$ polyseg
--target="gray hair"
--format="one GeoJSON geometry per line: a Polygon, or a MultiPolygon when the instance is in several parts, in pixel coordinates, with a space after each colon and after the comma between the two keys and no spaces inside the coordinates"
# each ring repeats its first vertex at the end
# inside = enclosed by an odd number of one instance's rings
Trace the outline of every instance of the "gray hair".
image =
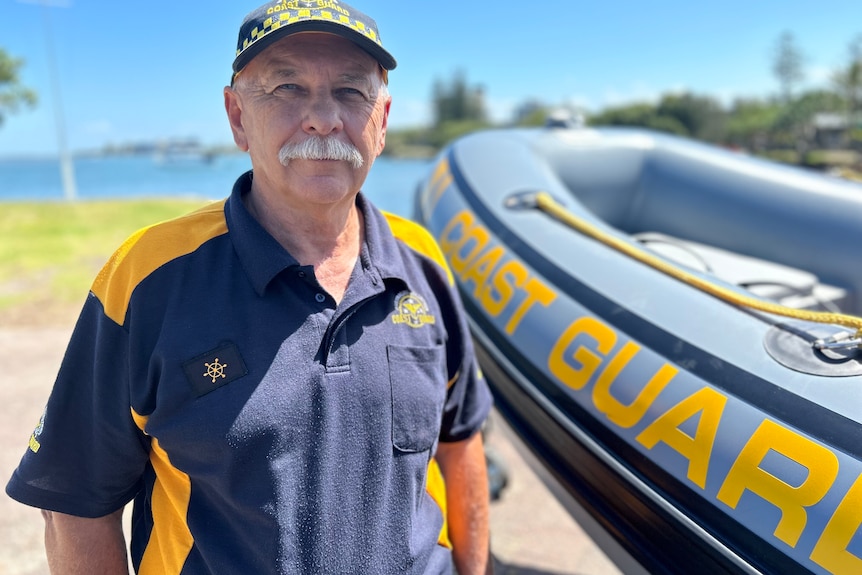
{"type": "Polygon", "coordinates": [[[286,167],[290,160],[300,159],[305,160],[332,160],[349,162],[354,169],[361,168],[365,161],[358,149],[351,143],[343,142],[332,136],[325,136],[311,135],[301,142],[297,143],[286,143],[279,152],[279,161],[286,167]]]}

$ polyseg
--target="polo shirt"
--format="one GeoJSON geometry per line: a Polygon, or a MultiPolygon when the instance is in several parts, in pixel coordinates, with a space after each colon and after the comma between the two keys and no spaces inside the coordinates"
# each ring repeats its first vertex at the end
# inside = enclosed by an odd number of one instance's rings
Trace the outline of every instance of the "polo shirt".
{"type": "Polygon", "coordinates": [[[476,364],[465,316],[438,246],[426,231],[410,221],[378,211],[359,193],[356,202],[364,217],[365,239],[346,293],[338,305],[316,282],[313,267],[300,265],[245,209],[241,196],[251,188],[252,172],[240,176],[229,199],[137,232],[121,246],[98,275],[78,321],[43,416],[18,467],[7,486],[7,493],[21,503],[77,516],[98,517],[116,511],[133,499],[131,560],[141,574],[262,573],[445,573],[451,569],[442,477],[433,457],[438,443],[465,440],[479,430],[491,407],[491,396],[476,364]]]}

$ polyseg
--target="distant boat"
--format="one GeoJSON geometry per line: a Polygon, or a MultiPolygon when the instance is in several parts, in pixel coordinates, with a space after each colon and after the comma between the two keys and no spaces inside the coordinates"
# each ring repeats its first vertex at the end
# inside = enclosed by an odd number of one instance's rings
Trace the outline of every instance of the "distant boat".
{"type": "Polygon", "coordinates": [[[807,573],[847,575],[862,574],[862,347],[862,195],[862,185],[768,162],[699,143],[642,130],[570,128],[493,130],[466,136],[445,149],[416,194],[416,216],[436,237],[449,263],[468,312],[480,362],[494,392],[497,407],[553,478],[554,491],[627,573],[807,573]]]}
{"type": "Polygon", "coordinates": [[[202,146],[196,141],[171,141],[157,145],[154,154],[154,159],[156,163],[170,165],[174,164],[203,163],[207,164],[213,162],[215,158],[215,154],[202,146]]]}

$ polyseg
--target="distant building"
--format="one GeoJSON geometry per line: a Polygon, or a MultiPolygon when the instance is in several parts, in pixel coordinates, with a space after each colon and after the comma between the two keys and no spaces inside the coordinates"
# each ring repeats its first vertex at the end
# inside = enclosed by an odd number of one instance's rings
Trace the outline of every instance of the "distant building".
{"type": "Polygon", "coordinates": [[[821,149],[848,149],[862,145],[859,141],[854,141],[851,137],[851,132],[862,129],[862,113],[851,114],[833,113],[817,113],[812,117],[813,140],[814,146],[821,149]]]}

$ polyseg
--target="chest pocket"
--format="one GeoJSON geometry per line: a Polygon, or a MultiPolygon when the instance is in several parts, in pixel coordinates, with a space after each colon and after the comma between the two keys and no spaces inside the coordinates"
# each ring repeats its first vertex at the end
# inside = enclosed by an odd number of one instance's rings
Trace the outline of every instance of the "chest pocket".
{"type": "Polygon", "coordinates": [[[403,452],[419,452],[429,450],[439,435],[443,408],[447,388],[444,346],[424,347],[415,347],[388,345],[387,350],[392,399],[392,441],[395,448],[403,452]]]}

